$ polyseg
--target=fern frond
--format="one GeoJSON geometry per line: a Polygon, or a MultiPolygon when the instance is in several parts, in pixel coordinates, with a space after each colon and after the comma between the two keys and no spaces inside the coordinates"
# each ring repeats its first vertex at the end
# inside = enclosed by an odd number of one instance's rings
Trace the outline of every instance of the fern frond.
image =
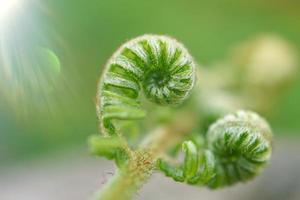
{"type": "Polygon", "coordinates": [[[272,146],[272,132],[267,122],[254,112],[246,111],[238,111],[237,113],[228,115],[211,125],[207,134],[207,146],[205,149],[198,147],[191,141],[187,141],[183,142],[182,147],[185,157],[183,163],[175,166],[161,159],[158,162],[158,168],[166,174],[166,176],[172,177],[175,181],[184,182],[195,185],[201,185],[205,184],[212,188],[216,188],[234,184],[238,182],[244,182],[256,176],[263,168],[270,158],[272,146]]]}
{"type": "Polygon", "coordinates": [[[173,105],[179,104],[187,98],[194,84],[195,76],[195,66],[192,58],[187,51],[185,47],[174,39],[166,36],[150,35],[144,35],[128,42],[121,46],[108,62],[106,66],[103,74],[99,83],[97,98],[97,113],[100,120],[103,134],[115,135],[116,132],[113,120],[134,120],[143,118],[146,114],[140,103],[140,96],[142,89],[146,98],[150,101],[160,105],[173,105]]]}

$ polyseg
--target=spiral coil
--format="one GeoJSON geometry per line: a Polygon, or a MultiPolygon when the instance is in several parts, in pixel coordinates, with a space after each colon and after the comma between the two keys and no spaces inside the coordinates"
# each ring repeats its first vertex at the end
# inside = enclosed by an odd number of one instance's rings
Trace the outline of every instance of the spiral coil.
{"type": "Polygon", "coordinates": [[[238,182],[244,182],[256,176],[266,164],[270,157],[272,144],[272,134],[268,123],[262,118],[255,113],[248,111],[238,111],[237,113],[228,115],[211,125],[207,134],[207,146],[204,150],[197,147],[196,144],[191,141],[184,142],[182,147],[185,154],[185,158],[183,164],[175,166],[163,160],[159,160],[158,165],[159,169],[163,171],[167,176],[171,177],[176,181],[184,182],[185,181],[191,184],[204,184],[212,188],[216,188],[234,184],[238,182]]]}
{"type": "Polygon", "coordinates": [[[140,92],[142,89],[146,97],[150,101],[160,105],[170,105],[179,104],[187,98],[194,84],[195,74],[194,63],[192,58],[189,54],[184,46],[175,40],[166,36],[148,35],[144,35],[128,42],[121,46],[117,52],[112,57],[107,64],[104,72],[99,83],[97,98],[97,112],[101,124],[102,132],[106,135],[116,135],[116,130],[112,120],[131,120],[140,119],[145,116],[145,111],[141,108],[141,104],[139,100],[140,92]]]}

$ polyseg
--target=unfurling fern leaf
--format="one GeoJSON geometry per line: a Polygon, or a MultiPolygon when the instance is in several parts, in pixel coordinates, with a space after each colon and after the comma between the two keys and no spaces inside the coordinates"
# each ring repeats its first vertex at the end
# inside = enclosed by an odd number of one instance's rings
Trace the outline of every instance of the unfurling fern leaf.
{"type": "Polygon", "coordinates": [[[98,100],[97,105],[98,114],[103,134],[115,135],[116,131],[112,120],[129,120],[140,119],[145,116],[145,112],[140,105],[139,98],[142,89],[147,99],[160,105],[170,105],[179,104],[187,98],[193,86],[195,77],[195,69],[193,60],[184,46],[175,40],[165,36],[149,35],[145,35],[132,40],[121,46],[108,62],[100,81],[97,96],[98,100]]]}
{"type": "Polygon", "coordinates": [[[207,135],[207,145],[206,149],[200,149],[191,141],[183,142],[183,150],[185,154],[185,158],[183,164],[175,166],[168,163],[162,160],[158,160],[158,166],[167,176],[171,177],[175,180],[181,182],[185,181],[191,184],[205,184],[212,188],[222,187],[224,186],[231,185],[237,182],[244,182],[256,176],[261,170],[270,158],[272,146],[272,134],[270,128],[265,120],[253,112],[247,111],[238,111],[237,113],[228,115],[214,123],[209,129],[207,135]]]}

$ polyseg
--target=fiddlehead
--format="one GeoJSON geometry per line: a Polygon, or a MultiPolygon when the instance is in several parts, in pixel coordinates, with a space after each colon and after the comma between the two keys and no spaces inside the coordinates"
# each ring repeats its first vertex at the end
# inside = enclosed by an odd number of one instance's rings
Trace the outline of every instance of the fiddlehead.
{"type": "Polygon", "coordinates": [[[272,132],[267,122],[263,118],[252,112],[240,111],[233,115],[229,115],[218,121],[210,127],[207,135],[208,137],[208,148],[212,150],[216,158],[216,177],[211,183],[211,187],[217,187],[234,184],[239,181],[246,181],[257,175],[269,159],[271,154],[272,146],[272,132]]]}
{"type": "Polygon", "coordinates": [[[97,94],[97,112],[103,137],[92,137],[89,142],[92,153],[97,155],[104,156],[109,159],[114,159],[119,169],[114,177],[99,194],[99,199],[111,200],[118,199],[130,199],[133,194],[150,175],[154,168],[155,162],[162,152],[166,149],[167,143],[173,143],[172,137],[182,130],[182,127],[167,125],[161,129],[151,132],[140,144],[133,148],[123,135],[124,121],[141,119],[145,117],[146,113],[145,109],[143,109],[140,101],[146,99],[158,105],[177,105],[183,102],[189,95],[194,84],[195,78],[195,66],[192,58],[189,54],[184,46],[175,40],[165,36],[149,35],[145,35],[132,40],[121,46],[111,58],[106,65],[102,76],[99,82],[97,94]]]}
{"type": "Polygon", "coordinates": [[[194,82],[194,65],[193,60],[183,45],[179,43],[175,40],[165,36],[145,35],[132,40],[121,46],[108,62],[102,77],[99,83],[97,98],[97,111],[101,126],[101,130],[104,135],[113,135],[117,134],[114,121],[119,120],[131,120],[140,119],[145,116],[145,112],[141,107],[139,97],[142,89],[147,99],[160,105],[172,105],[181,103],[189,94],[194,82]]]}
{"type": "Polygon", "coordinates": [[[271,154],[272,138],[272,134],[267,122],[255,113],[247,111],[238,111],[237,113],[228,115],[211,125],[207,134],[206,148],[202,149],[197,148],[196,144],[190,141],[183,143],[183,148],[185,155],[185,159],[183,164],[174,166],[162,160],[158,161],[158,166],[166,175],[171,177],[177,181],[185,181],[191,184],[205,184],[212,188],[222,187],[233,184],[240,181],[243,182],[255,177],[260,171],[269,159],[271,154]]]}
{"type": "Polygon", "coordinates": [[[101,131],[105,138],[97,137],[90,140],[91,151],[95,154],[107,157],[109,159],[114,159],[119,163],[123,163],[127,153],[130,154],[131,150],[126,144],[126,140],[124,138],[121,146],[115,146],[121,143],[115,138],[122,138],[122,134],[119,130],[118,121],[123,120],[133,120],[142,119],[146,114],[145,110],[141,107],[141,90],[146,98],[146,99],[159,105],[175,105],[179,104],[185,100],[189,94],[194,84],[195,79],[194,64],[193,60],[184,46],[175,40],[166,36],[146,35],[131,40],[120,47],[110,59],[106,65],[102,76],[99,82],[97,94],[97,112],[100,123],[101,131]],[[112,143],[109,151],[96,150],[108,148],[108,143],[112,143]]]}

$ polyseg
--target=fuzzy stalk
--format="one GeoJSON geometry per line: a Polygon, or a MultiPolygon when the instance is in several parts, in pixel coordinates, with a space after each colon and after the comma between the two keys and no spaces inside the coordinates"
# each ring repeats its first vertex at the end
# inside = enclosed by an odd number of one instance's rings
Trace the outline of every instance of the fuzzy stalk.
{"type": "Polygon", "coordinates": [[[149,136],[144,139],[137,151],[133,151],[127,164],[121,169],[117,169],[114,175],[98,193],[96,199],[99,200],[130,200],[137,192],[142,185],[149,179],[152,174],[155,167],[155,163],[164,153],[171,145],[175,143],[187,133],[192,128],[192,123],[184,120],[179,123],[173,123],[166,127],[159,128],[152,132],[149,136]]]}

